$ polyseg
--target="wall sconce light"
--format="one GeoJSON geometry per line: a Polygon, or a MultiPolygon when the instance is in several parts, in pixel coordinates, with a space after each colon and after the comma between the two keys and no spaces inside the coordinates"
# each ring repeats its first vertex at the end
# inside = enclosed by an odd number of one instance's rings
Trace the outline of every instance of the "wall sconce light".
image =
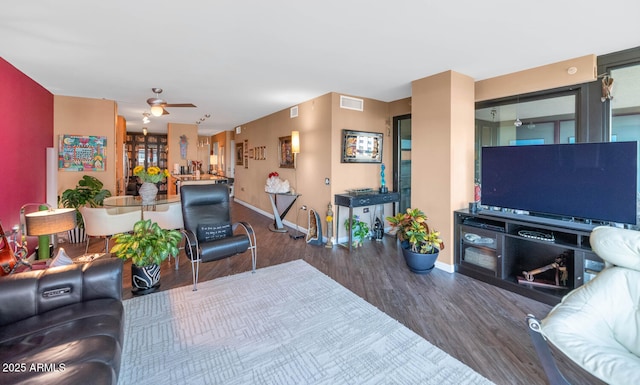
{"type": "Polygon", "coordinates": [[[152,106],[151,107],[151,114],[154,116],[158,117],[162,116],[164,112],[164,108],[160,105],[154,105],[152,106]]]}
{"type": "Polygon", "coordinates": [[[143,127],[142,131],[144,136],[146,136],[148,133],[148,131],[146,127],[143,127]]]}
{"type": "Polygon", "coordinates": [[[301,152],[300,151],[300,142],[299,131],[292,131],[291,133],[291,137],[292,153],[296,154],[301,152]]]}

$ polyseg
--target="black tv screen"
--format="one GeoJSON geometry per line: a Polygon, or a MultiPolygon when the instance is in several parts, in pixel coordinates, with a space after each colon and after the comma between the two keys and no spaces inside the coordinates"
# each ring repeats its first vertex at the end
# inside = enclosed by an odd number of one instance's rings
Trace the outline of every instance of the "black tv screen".
{"type": "Polygon", "coordinates": [[[528,211],[532,213],[572,218],[629,224],[636,224],[637,176],[637,142],[609,142],[599,143],[487,147],[482,147],[481,204],[494,207],[528,211]]]}

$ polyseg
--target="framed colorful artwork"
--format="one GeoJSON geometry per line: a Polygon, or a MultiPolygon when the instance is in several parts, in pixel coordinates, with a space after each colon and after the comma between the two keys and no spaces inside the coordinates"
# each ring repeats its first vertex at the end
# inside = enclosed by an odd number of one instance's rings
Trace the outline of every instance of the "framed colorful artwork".
{"type": "Polygon", "coordinates": [[[67,171],[78,171],[82,172],[89,171],[106,171],[106,160],[105,151],[107,143],[107,136],[102,136],[59,135],[58,170],[67,171]]]}

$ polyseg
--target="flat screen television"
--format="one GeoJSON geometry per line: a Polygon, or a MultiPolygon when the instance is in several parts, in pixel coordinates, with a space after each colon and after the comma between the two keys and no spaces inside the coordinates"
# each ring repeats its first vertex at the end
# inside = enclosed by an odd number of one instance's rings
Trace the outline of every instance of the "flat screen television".
{"type": "Polygon", "coordinates": [[[542,214],[556,217],[626,224],[636,224],[637,212],[637,142],[609,142],[597,143],[487,147],[482,147],[481,188],[481,204],[487,206],[526,211],[532,214],[542,214]]]}

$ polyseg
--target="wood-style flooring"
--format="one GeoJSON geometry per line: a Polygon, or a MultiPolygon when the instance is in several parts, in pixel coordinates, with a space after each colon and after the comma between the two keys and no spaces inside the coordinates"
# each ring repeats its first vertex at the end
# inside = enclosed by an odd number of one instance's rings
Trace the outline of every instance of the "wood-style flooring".
{"type": "MultiPolygon", "coordinates": [[[[297,259],[302,259],[435,345],[497,384],[548,384],[529,337],[524,316],[530,313],[542,318],[550,311],[550,306],[456,273],[452,274],[435,269],[429,275],[415,275],[408,270],[394,238],[387,236],[381,241],[366,241],[364,246],[349,253],[345,247],[328,248],[307,244],[304,239],[293,239],[286,233],[269,232],[268,227],[272,220],[237,203],[232,204],[232,217],[234,221],[245,221],[251,223],[256,233],[258,246],[257,268],[279,264],[297,259]]],[[[251,259],[248,253],[200,265],[200,282],[251,270],[251,259]]],[[[173,261],[163,263],[160,291],[192,284],[191,266],[182,252],[179,261],[179,269],[175,270],[173,261]]],[[[560,369],[572,384],[601,384],[599,381],[565,359],[558,352],[557,356],[560,369]]],[[[125,263],[122,294],[126,298],[132,298],[129,263],[125,263]]],[[[84,253],[84,245],[63,244],[71,257],[84,253]]],[[[105,245],[101,239],[91,240],[90,252],[98,252],[105,245]]]]}

